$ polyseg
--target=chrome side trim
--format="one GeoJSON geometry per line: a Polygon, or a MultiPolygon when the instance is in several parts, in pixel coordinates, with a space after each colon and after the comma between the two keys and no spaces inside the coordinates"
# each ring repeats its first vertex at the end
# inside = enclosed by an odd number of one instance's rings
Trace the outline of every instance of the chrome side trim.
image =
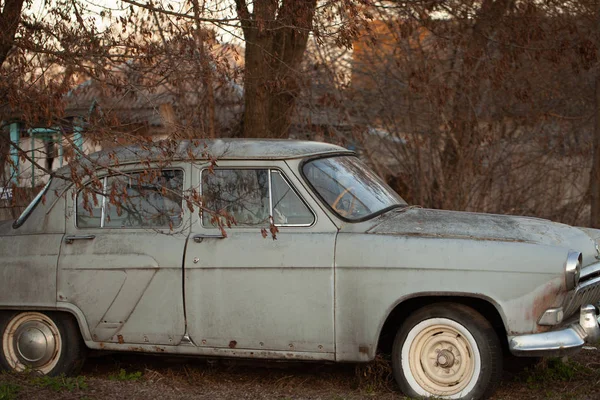
{"type": "Polygon", "coordinates": [[[581,307],[579,321],[563,329],[549,332],[516,336],[509,336],[509,347],[512,354],[518,356],[528,357],[551,356],[561,356],[575,353],[581,349],[585,344],[596,344],[600,338],[600,327],[597,314],[596,309],[593,305],[589,304],[581,307]]]}
{"type": "Polygon", "coordinates": [[[180,345],[187,346],[196,346],[196,345],[191,338],[187,332],[186,332],[182,338],[180,344],[180,345]]]}

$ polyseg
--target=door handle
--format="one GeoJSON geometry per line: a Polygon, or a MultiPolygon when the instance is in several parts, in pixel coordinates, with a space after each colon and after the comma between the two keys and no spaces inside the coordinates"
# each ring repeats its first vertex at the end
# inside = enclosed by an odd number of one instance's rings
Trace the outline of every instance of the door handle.
{"type": "Polygon", "coordinates": [[[222,234],[197,234],[192,237],[192,238],[196,243],[200,243],[205,239],[222,239],[226,237],[222,234]]]}
{"type": "Polygon", "coordinates": [[[69,235],[65,237],[65,243],[67,244],[71,244],[76,240],[93,240],[95,237],[95,235],[69,235]]]}

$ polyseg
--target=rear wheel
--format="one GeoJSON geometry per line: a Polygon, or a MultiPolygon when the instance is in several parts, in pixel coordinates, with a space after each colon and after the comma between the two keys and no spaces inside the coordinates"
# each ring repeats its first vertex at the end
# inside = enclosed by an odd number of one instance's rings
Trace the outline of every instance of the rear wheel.
{"type": "Polygon", "coordinates": [[[491,324],[482,316],[473,309],[462,304],[448,303],[440,303],[421,308],[410,315],[399,330],[394,341],[392,362],[395,377],[403,393],[411,397],[430,397],[454,399],[478,399],[490,397],[502,377],[502,352],[499,340],[491,324]]]}
{"type": "Polygon", "coordinates": [[[29,370],[37,371],[45,375],[77,374],[81,368],[85,359],[86,349],[81,337],[76,321],[69,315],[61,313],[23,312],[1,312],[0,317],[0,332],[2,343],[0,354],[0,369],[18,372],[29,370]]]}

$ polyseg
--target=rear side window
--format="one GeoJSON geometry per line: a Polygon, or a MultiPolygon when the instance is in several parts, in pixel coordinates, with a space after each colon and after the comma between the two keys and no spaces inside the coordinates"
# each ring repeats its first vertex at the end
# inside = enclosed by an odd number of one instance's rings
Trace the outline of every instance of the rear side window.
{"type": "Polygon", "coordinates": [[[138,172],[101,178],[100,182],[88,184],[85,189],[79,192],[77,199],[76,219],[78,228],[167,228],[172,229],[181,225],[183,214],[183,170],[152,170],[147,172],[138,172]]]}
{"type": "MultiPolygon", "coordinates": [[[[236,225],[241,226],[265,225],[270,223],[270,218],[273,217],[273,223],[278,226],[309,226],[314,222],[315,218],[312,212],[292,188],[279,171],[267,169],[217,169],[213,171],[203,170],[202,175],[202,194],[203,206],[207,209],[221,215],[226,214],[234,219],[236,225]]],[[[205,210],[202,214],[202,226],[213,227],[218,225],[215,216],[205,210]]]]}

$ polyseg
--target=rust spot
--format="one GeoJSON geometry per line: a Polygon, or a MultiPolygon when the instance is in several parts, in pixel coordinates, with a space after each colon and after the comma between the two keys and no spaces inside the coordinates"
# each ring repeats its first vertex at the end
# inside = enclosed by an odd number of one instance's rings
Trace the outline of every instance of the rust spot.
{"type": "Polygon", "coordinates": [[[369,348],[370,347],[362,345],[364,346],[359,346],[359,353],[366,354],[370,353],[369,352],[369,348]]]}
{"type": "Polygon", "coordinates": [[[122,335],[118,335],[117,337],[118,341],[119,344],[123,344],[124,343],[124,339],[122,335]]]}
{"type": "Polygon", "coordinates": [[[562,304],[565,294],[561,282],[551,281],[535,292],[533,302],[530,308],[526,308],[524,316],[526,320],[530,320],[536,324],[535,332],[547,332],[552,326],[545,326],[537,325],[538,318],[540,318],[543,312],[548,309],[562,304]]]}
{"type": "Polygon", "coordinates": [[[102,349],[104,349],[104,345],[105,346],[104,342],[99,342],[99,347],[102,349]]]}
{"type": "Polygon", "coordinates": [[[142,349],[144,348],[138,347],[133,346],[128,348],[128,351],[137,352],[143,352],[146,350],[142,349]]]}
{"type": "Polygon", "coordinates": [[[237,345],[237,341],[233,340],[229,342],[229,348],[233,349],[236,348],[237,345]]]}
{"type": "Polygon", "coordinates": [[[156,352],[162,352],[166,351],[164,349],[157,346],[155,346],[154,349],[156,352]]]}

